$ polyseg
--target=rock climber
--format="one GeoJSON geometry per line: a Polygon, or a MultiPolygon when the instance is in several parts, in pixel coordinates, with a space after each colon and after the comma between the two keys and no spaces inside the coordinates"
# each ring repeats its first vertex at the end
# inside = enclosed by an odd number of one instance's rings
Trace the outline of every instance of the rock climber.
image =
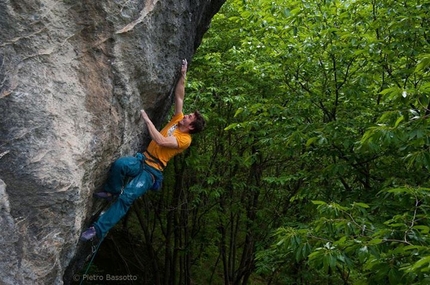
{"type": "Polygon", "coordinates": [[[94,194],[95,197],[110,201],[116,199],[113,203],[98,219],[95,223],[82,233],[80,239],[87,242],[95,237],[103,239],[110,229],[127,213],[133,202],[150,189],[156,189],[160,188],[163,177],[163,170],[171,158],[187,149],[190,145],[192,140],[191,135],[199,132],[203,130],[205,126],[205,121],[201,114],[197,111],[186,115],[183,114],[183,106],[185,94],[185,84],[187,68],[187,61],[183,59],[181,69],[181,75],[175,88],[175,110],[173,118],[170,121],[161,131],[158,131],[148,116],[145,110],[141,110],[141,116],[147,126],[150,136],[152,140],[143,154],[139,153],[132,157],[122,157],[118,159],[112,164],[107,181],[102,191],[94,194]],[[125,185],[124,184],[127,180],[131,181],[125,185]]]}

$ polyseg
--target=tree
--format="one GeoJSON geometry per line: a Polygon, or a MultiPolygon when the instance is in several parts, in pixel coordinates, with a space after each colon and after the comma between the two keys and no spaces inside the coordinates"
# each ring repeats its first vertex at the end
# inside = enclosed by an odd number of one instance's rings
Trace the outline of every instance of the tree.
{"type": "Polygon", "coordinates": [[[144,206],[128,221],[134,236],[141,236],[153,270],[164,273],[155,276],[156,284],[390,284],[417,284],[426,282],[430,260],[427,213],[429,192],[428,116],[429,102],[429,4],[418,1],[304,1],[232,0],[225,4],[213,20],[200,48],[190,64],[186,106],[201,110],[209,119],[207,130],[194,139],[192,148],[167,167],[163,192],[143,197],[144,206]]]}

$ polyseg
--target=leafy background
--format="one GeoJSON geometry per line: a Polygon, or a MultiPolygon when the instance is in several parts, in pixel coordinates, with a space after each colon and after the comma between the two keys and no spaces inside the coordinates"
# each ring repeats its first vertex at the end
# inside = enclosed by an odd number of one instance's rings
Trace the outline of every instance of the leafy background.
{"type": "Polygon", "coordinates": [[[128,273],[138,275],[140,284],[429,284],[430,257],[428,208],[429,196],[429,132],[430,4],[416,0],[394,1],[346,0],[307,1],[229,0],[213,20],[211,26],[191,64],[188,72],[186,107],[191,111],[198,108],[208,119],[208,126],[204,133],[194,136],[193,147],[169,164],[162,192],[150,192],[136,203],[125,220],[112,231],[100,251],[93,266],[93,272],[128,273]]]}

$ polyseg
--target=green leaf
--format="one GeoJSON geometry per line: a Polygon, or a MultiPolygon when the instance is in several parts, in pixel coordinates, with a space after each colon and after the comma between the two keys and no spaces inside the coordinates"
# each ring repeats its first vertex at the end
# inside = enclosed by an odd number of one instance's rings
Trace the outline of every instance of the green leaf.
{"type": "Polygon", "coordinates": [[[306,147],[308,147],[313,144],[317,139],[318,141],[318,137],[313,137],[309,139],[308,139],[306,143],[306,147]]]}
{"type": "Polygon", "coordinates": [[[427,256],[423,257],[412,265],[408,270],[409,271],[418,271],[416,270],[420,269],[425,266],[429,267],[430,265],[430,256],[427,256]]]}
{"type": "Polygon", "coordinates": [[[430,55],[426,55],[428,56],[424,56],[418,64],[415,69],[415,72],[419,72],[424,70],[428,68],[429,66],[430,68],[430,55]]]}
{"type": "Polygon", "coordinates": [[[429,226],[421,225],[416,225],[412,228],[418,230],[423,234],[428,234],[430,232],[430,228],[429,226]]]}
{"type": "Polygon", "coordinates": [[[313,204],[320,205],[326,205],[326,202],[322,201],[313,200],[311,201],[313,204]]]}
{"type": "Polygon", "coordinates": [[[369,241],[368,244],[369,245],[377,245],[382,243],[383,241],[383,239],[373,239],[369,241]]]}
{"type": "Polygon", "coordinates": [[[403,121],[404,121],[404,116],[400,116],[396,121],[394,126],[395,128],[398,127],[399,124],[403,121]]]}
{"type": "Polygon", "coordinates": [[[369,208],[369,205],[367,204],[358,202],[354,202],[353,205],[353,206],[357,206],[363,208],[369,208]]]}
{"type": "Polygon", "coordinates": [[[402,95],[403,90],[396,86],[397,87],[393,87],[387,88],[378,93],[386,97],[388,98],[386,99],[393,99],[400,98],[402,95]]]}

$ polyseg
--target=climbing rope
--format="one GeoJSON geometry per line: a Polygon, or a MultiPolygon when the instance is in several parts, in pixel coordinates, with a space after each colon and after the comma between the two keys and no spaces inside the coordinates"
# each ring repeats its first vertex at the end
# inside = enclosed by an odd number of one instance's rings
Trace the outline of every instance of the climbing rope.
{"type": "Polygon", "coordinates": [[[90,267],[92,264],[98,250],[104,238],[105,237],[102,237],[99,242],[95,247],[94,243],[91,247],[92,253],[92,257],[83,275],[82,276],[81,280],[80,285],[82,285],[85,278],[82,278],[87,275],[88,272],[90,267]]]}

